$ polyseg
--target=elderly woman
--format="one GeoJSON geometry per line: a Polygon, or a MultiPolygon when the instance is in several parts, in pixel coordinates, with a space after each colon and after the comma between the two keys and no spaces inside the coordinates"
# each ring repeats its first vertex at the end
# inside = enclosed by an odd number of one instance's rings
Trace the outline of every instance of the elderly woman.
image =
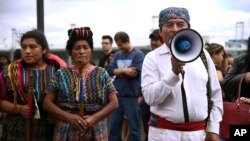
{"type": "Polygon", "coordinates": [[[118,107],[118,101],[116,95],[117,91],[113,85],[111,79],[105,69],[100,67],[94,66],[90,64],[91,55],[93,50],[93,45],[92,32],[89,27],[70,29],[68,32],[69,38],[67,42],[66,49],[71,57],[73,65],[66,68],[59,69],[56,74],[55,78],[51,80],[50,84],[47,90],[45,100],[43,105],[46,110],[56,117],[54,135],[53,140],[68,141],[66,140],[103,141],[107,141],[107,122],[106,117],[114,110],[118,107]]]}
{"type": "Polygon", "coordinates": [[[53,125],[49,124],[47,114],[43,109],[42,106],[45,94],[45,90],[49,81],[53,76],[59,67],[58,63],[52,60],[48,59],[47,54],[49,49],[47,41],[43,33],[38,30],[33,30],[25,33],[21,38],[21,55],[22,59],[17,61],[12,62],[8,67],[7,72],[3,71],[0,75],[0,107],[2,111],[7,113],[6,117],[3,122],[3,134],[0,140],[7,141],[27,141],[31,140],[42,141],[47,141],[52,140],[53,134],[53,125]]]}

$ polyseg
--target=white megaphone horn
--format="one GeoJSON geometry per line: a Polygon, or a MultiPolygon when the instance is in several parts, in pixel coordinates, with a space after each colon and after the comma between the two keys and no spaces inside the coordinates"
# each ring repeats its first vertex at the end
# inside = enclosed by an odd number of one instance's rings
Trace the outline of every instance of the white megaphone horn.
{"type": "Polygon", "coordinates": [[[170,42],[170,51],[174,58],[182,62],[191,62],[197,59],[199,56],[203,48],[203,41],[201,35],[196,31],[192,29],[183,29],[174,34],[174,35],[170,42]]]}

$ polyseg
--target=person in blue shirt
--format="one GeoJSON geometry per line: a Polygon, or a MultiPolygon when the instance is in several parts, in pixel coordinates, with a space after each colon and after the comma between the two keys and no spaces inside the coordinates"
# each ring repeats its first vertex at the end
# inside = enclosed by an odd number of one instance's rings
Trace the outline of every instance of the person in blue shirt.
{"type": "Polygon", "coordinates": [[[120,51],[116,52],[112,61],[108,67],[107,70],[110,76],[115,76],[114,83],[115,87],[118,92],[117,97],[118,95],[119,108],[112,113],[110,121],[111,121],[111,126],[109,138],[109,141],[121,141],[121,133],[123,116],[125,115],[127,118],[130,131],[130,141],[141,141],[140,136],[140,109],[138,99],[141,95],[141,86],[140,88],[141,80],[141,70],[144,57],[144,53],[138,49],[134,48],[130,42],[129,35],[125,32],[121,31],[116,33],[114,39],[120,51]]]}

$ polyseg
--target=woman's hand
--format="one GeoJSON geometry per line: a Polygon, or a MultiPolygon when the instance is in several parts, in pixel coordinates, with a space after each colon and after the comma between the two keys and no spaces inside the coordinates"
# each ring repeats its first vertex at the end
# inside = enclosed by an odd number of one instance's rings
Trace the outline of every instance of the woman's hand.
{"type": "Polygon", "coordinates": [[[96,118],[92,115],[87,115],[83,117],[85,121],[84,125],[85,125],[86,128],[92,127],[96,122],[96,118]]]}
{"type": "Polygon", "coordinates": [[[241,97],[240,99],[240,103],[246,104],[250,104],[250,98],[241,97]]]}
{"type": "Polygon", "coordinates": [[[86,129],[87,129],[85,126],[86,121],[80,116],[76,114],[74,114],[68,113],[70,114],[66,117],[68,117],[68,121],[73,125],[76,126],[83,136],[83,134],[84,134],[86,129]]]}
{"type": "Polygon", "coordinates": [[[19,113],[23,115],[23,117],[28,118],[32,117],[31,116],[30,113],[30,109],[28,105],[18,105],[18,111],[21,112],[19,113]]]}

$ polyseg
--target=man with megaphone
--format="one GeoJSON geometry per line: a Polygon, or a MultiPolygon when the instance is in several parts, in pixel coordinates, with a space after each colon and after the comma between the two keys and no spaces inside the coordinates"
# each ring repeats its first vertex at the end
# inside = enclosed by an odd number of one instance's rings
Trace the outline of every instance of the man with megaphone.
{"type": "Polygon", "coordinates": [[[219,141],[219,125],[222,119],[223,108],[222,99],[222,93],[220,85],[216,75],[216,70],[213,62],[209,54],[203,47],[203,42],[201,36],[194,30],[190,29],[190,17],[187,9],[176,7],[169,7],[161,11],[159,15],[159,25],[161,37],[163,38],[165,44],[150,52],[146,55],[143,63],[141,80],[142,92],[145,100],[150,106],[151,115],[148,139],[150,141],[161,141],[165,140],[174,141],[219,141]]]}

